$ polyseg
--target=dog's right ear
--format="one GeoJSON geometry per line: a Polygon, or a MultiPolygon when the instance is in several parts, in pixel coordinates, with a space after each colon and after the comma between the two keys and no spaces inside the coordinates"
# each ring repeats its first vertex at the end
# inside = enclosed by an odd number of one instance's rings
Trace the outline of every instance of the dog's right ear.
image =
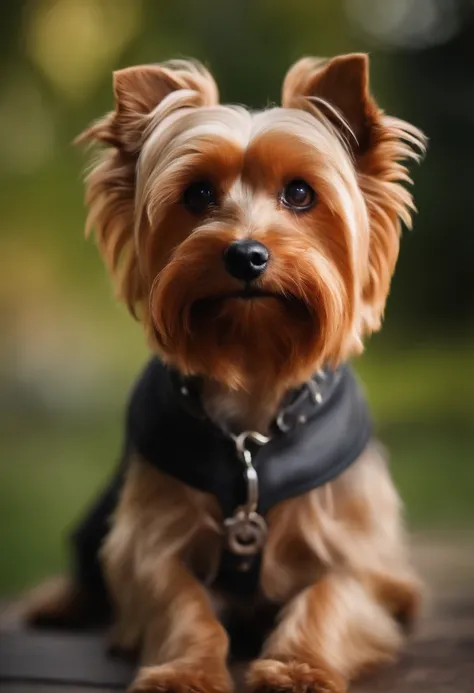
{"type": "Polygon", "coordinates": [[[216,84],[210,73],[200,63],[184,60],[176,60],[157,65],[144,65],[131,67],[116,71],[113,76],[113,85],[116,109],[92,125],[77,138],[76,142],[98,141],[131,153],[138,152],[143,142],[143,137],[155,109],[169,96],[173,94],[170,108],[206,106],[218,104],[218,92],[216,84]]]}
{"type": "Polygon", "coordinates": [[[107,149],[86,178],[86,203],[89,209],[86,230],[86,235],[94,229],[100,252],[113,279],[118,297],[125,302],[132,313],[137,316],[146,312],[148,303],[149,281],[140,266],[138,250],[135,243],[135,191],[136,169],[139,152],[153,124],[176,109],[218,104],[218,91],[214,80],[208,71],[198,62],[176,60],[158,65],[146,65],[123,69],[114,74],[115,110],[89,127],[76,141],[106,145],[107,149]]]}

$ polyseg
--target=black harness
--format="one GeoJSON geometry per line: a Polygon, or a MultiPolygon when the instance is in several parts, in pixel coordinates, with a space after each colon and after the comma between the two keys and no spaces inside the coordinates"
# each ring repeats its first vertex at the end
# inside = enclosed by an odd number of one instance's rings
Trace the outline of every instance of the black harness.
{"type": "Polygon", "coordinates": [[[97,534],[106,534],[104,513],[111,510],[116,500],[127,458],[134,452],[161,471],[192,487],[216,496],[222,511],[227,542],[217,582],[226,574],[226,584],[236,582],[234,591],[253,591],[258,580],[259,557],[265,536],[265,515],[276,504],[319,487],[337,477],[357,459],[367,445],[372,435],[372,426],[367,404],[356,378],[348,365],[321,371],[299,389],[289,393],[270,428],[268,436],[249,431],[238,434],[220,428],[208,418],[201,403],[201,381],[197,378],[183,379],[155,357],[151,359],[135,386],[127,410],[124,465],[108,491],[76,534],[80,550],[84,537],[89,550],[99,545],[90,525],[99,525],[97,534]],[[236,569],[250,571],[253,577],[235,579],[236,569]]]}

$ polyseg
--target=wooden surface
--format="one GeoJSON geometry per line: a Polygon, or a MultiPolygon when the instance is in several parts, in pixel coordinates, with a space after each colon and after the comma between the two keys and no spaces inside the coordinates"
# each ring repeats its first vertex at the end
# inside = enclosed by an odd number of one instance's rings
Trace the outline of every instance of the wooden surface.
{"type": "MultiPolygon", "coordinates": [[[[399,662],[382,670],[367,680],[353,687],[353,693],[454,693],[474,693],[474,536],[423,536],[414,543],[414,555],[420,571],[431,591],[417,634],[409,642],[399,662]]],[[[21,630],[13,617],[14,610],[9,606],[0,622],[0,693],[84,693],[96,690],[105,691],[124,690],[132,678],[134,669],[131,664],[107,655],[104,638],[101,634],[47,633],[21,630]]],[[[246,665],[242,661],[231,666],[239,688],[246,665]]]]}
{"type": "Polygon", "coordinates": [[[75,634],[10,631],[4,630],[0,635],[0,681],[19,681],[24,685],[29,682],[35,683],[42,682],[51,686],[55,683],[57,688],[74,686],[122,689],[132,680],[134,668],[124,660],[108,656],[104,638],[95,634],[83,635],[75,634]]]}

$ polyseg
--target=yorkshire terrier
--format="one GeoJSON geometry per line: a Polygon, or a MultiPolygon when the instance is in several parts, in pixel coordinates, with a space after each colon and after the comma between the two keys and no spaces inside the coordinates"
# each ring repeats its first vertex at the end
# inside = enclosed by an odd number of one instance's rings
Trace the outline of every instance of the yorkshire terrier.
{"type": "Polygon", "coordinates": [[[102,157],[87,177],[88,229],[95,229],[98,245],[123,301],[144,326],[153,357],[135,387],[128,408],[124,454],[118,476],[76,534],[76,570],[73,578],[34,596],[29,618],[46,621],[82,615],[102,588],[110,598],[114,613],[113,642],[117,647],[141,651],[141,663],[132,692],[226,693],[233,688],[228,669],[229,623],[239,623],[249,637],[268,627],[261,649],[247,672],[248,691],[305,691],[342,693],[355,677],[396,655],[419,606],[419,583],[409,563],[399,501],[381,447],[374,441],[365,399],[347,361],[362,351],[363,338],[379,329],[399,248],[402,221],[409,228],[414,205],[406,184],[411,183],[404,161],[420,159],[425,147],[425,136],[414,126],[384,114],[369,92],[368,57],[362,53],[328,59],[304,58],[291,67],[283,83],[282,106],[256,112],[220,104],[213,76],[199,62],[177,61],[122,69],[114,74],[115,109],[84,132],[79,140],[106,145],[102,157]]]}

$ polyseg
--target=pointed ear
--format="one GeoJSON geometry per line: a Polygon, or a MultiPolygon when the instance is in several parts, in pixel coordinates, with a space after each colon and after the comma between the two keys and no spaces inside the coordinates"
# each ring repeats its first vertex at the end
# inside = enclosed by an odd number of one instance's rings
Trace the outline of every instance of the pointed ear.
{"type": "Polygon", "coordinates": [[[418,161],[426,146],[426,139],[421,131],[408,123],[386,115],[378,107],[369,90],[369,60],[366,54],[348,54],[329,59],[304,58],[291,67],[284,80],[282,100],[283,107],[301,109],[316,115],[322,113],[341,133],[352,150],[359,186],[366,205],[369,221],[369,249],[365,272],[361,280],[363,313],[361,317],[362,331],[368,333],[380,328],[383,312],[398,254],[402,221],[409,228],[414,207],[410,191],[406,187],[411,181],[407,168],[407,162],[418,161]]]}
{"type": "Polygon", "coordinates": [[[132,313],[139,314],[147,310],[149,289],[140,270],[134,235],[135,217],[135,193],[137,158],[146,136],[148,126],[175,110],[217,104],[218,92],[213,78],[201,64],[192,61],[176,60],[157,65],[145,65],[123,69],[114,74],[115,109],[89,128],[75,142],[97,142],[110,146],[89,173],[86,180],[86,202],[89,208],[87,231],[95,230],[99,248],[114,279],[118,296],[125,301],[132,313]]]}
{"type": "Polygon", "coordinates": [[[129,152],[137,151],[142,141],[142,136],[150,119],[150,115],[172,92],[181,92],[178,106],[194,106],[213,105],[218,103],[218,91],[214,80],[210,74],[202,65],[189,61],[178,60],[156,65],[143,65],[126,68],[115,72],[113,76],[113,87],[115,99],[115,110],[94,124],[78,137],[76,142],[80,142],[97,140],[129,152]]]}
{"type": "Polygon", "coordinates": [[[311,100],[316,101],[315,106],[322,111],[335,126],[344,130],[344,121],[348,127],[344,133],[351,143],[356,153],[364,153],[370,145],[373,128],[380,116],[380,112],[369,91],[369,62],[367,54],[347,54],[332,59],[304,58],[291,67],[283,83],[282,106],[289,108],[298,108],[311,109],[311,100]],[[350,132],[354,137],[347,137],[350,132]]]}
{"type": "Polygon", "coordinates": [[[126,68],[113,72],[113,88],[117,113],[123,118],[134,118],[148,114],[171,92],[184,87],[178,79],[162,67],[154,65],[145,65],[126,68]]]}

